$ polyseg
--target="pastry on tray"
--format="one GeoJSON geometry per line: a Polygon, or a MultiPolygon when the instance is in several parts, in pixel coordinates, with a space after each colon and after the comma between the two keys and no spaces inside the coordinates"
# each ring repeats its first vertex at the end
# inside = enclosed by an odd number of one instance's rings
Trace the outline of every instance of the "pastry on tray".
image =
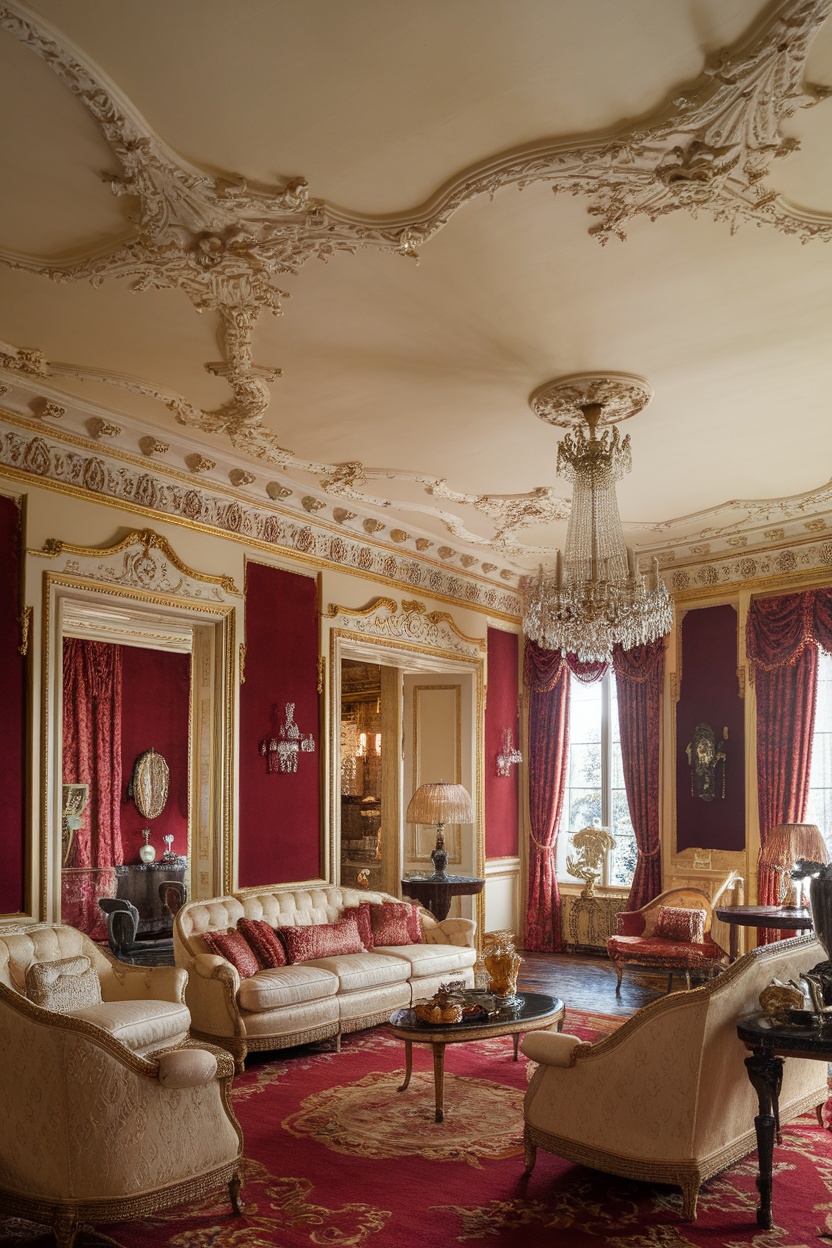
{"type": "Polygon", "coordinates": [[[434,1025],[447,1025],[459,1023],[463,1016],[463,1007],[457,1002],[451,999],[447,993],[440,991],[431,999],[419,1003],[414,1007],[417,1020],[434,1025]]]}

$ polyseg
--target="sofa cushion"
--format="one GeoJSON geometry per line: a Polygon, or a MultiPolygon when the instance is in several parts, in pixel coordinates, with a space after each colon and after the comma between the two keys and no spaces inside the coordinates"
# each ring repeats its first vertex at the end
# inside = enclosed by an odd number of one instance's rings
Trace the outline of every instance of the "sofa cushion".
{"type": "Polygon", "coordinates": [[[649,937],[637,936],[613,936],[608,939],[607,944],[608,953],[612,960],[625,960],[636,963],[641,958],[645,959],[653,966],[671,964],[694,966],[710,964],[725,957],[724,951],[710,939],[702,943],[676,942],[653,936],[649,937]]]}
{"type": "Polygon", "coordinates": [[[342,912],[342,917],[350,917],[355,919],[364,948],[368,951],[372,951],[374,944],[371,917],[370,903],[365,901],[355,906],[345,908],[342,912]]]}
{"type": "Polygon", "coordinates": [[[333,923],[325,923],[279,928],[279,935],[285,947],[289,963],[307,962],[313,959],[364,952],[364,948],[355,917],[344,917],[333,923]]]}
{"type": "Polygon", "coordinates": [[[706,911],[701,909],[667,906],[660,906],[653,935],[658,938],[681,942],[703,944],[706,911]]]}
{"type": "Polygon", "coordinates": [[[103,1030],[135,1052],[142,1052],[149,1048],[160,1047],[179,1040],[190,1029],[190,1015],[186,1005],[158,1000],[129,1000],[105,1002],[88,1008],[67,1011],[68,1016],[87,1022],[103,1030]]]}
{"type": "Polygon", "coordinates": [[[409,969],[408,975],[414,979],[465,969],[474,965],[477,957],[476,950],[465,946],[461,946],[425,943],[426,944],[381,947],[376,945],[376,952],[402,961],[409,969]]]}
{"type": "Polygon", "coordinates": [[[287,957],[285,949],[275,929],[265,921],[242,918],[237,922],[237,930],[241,932],[256,957],[261,968],[273,968],[287,965],[287,957]]]}
{"type": "Polygon", "coordinates": [[[99,978],[87,955],[79,955],[59,960],[33,963],[27,970],[25,977],[26,996],[35,1004],[45,1009],[60,1012],[68,1012],[97,1005],[101,1002],[101,990],[99,978]]]}
{"type": "Polygon", "coordinates": [[[234,931],[226,932],[203,932],[203,938],[210,951],[224,958],[235,966],[242,978],[247,978],[256,974],[260,967],[256,956],[242,932],[234,931]]]}
{"type": "MultiPolygon", "coordinates": [[[[415,943],[411,938],[412,922],[412,908],[409,904],[393,902],[371,904],[370,909],[374,946],[400,946],[415,943]]],[[[421,940],[421,930],[418,938],[421,940]]]]}
{"type": "Polygon", "coordinates": [[[336,995],[339,986],[337,976],[324,969],[305,964],[301,965],[271,968],[258,971],[256,975],[242,982],[236,997],[241,1008],[250,1012],[260,1012],[309,1002],[336,995]]]}
{"type": "Polygon", "coordinates": [[[346,955],[317,959],[312,964],[337,976],[341,990],[347,992],[407,981],[410,967],[406,961],[385,956],[377,952],[346,955]]]}

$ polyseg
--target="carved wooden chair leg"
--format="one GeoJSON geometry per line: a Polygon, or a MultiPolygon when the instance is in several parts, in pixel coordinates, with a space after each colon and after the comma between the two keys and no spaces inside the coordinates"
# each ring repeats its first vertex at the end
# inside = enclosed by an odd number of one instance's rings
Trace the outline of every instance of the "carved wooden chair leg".
{"type": "Polygon", "coordinates": [[[238,1216],[243,1213],[244,1207],[239,1195],[242,1184],[242,1180],[239,1172],[235,1172],[228,1184],[229,1190],[229,1194],[233,1213],[238,1216]]]}
{"type": "Polygon", "coordinates": [[[619,963],[614,964],[617,976],[616,991],[616,996],[620,996],[621,992],[622,977],[623,971],[623,964],[619,963]]]}
{"type": "MultiPolygon", "coordinates": [[[[819,1125],[822,1127],[824,1127],[823,1115],[824,1103],[821,1103],[815,1107],[815,1110],[819,1125]]],[[[832,1129],[831,1127],[827,1129],[832,1129]]]]}
{"type": "Polygon", "coordinates": [[[53,1226],[56,1248],[74,1248],[79,1228],[77,1218],[74,1212],[68,1211],[63,1211],[58,1214],[53,1226]]]}
{"type": "Polygon", "coordinates": [[[684,1221],[695,1221],[697,1208],[698,1196],[700,1188],[700,1179],[687,1179],[682,1185],[683,1206],[682,1217],[684,1221]]]}
{"type": "Polygon", "coordinates": [[[336,1054],[339,1054],[341,1050],[341,1034],[340,1032],[335,1036],[335,1041],[334,1050],[336,1054]]]}
{"type": "Polygon", "coordinates": [[[527,1136],[524,1136],[524,1152],[525,1168],[523,1173],[523,1177],[527,1177],[531,1175],[533,1169],[536,1161],[537,1147],[527,1136]]]}

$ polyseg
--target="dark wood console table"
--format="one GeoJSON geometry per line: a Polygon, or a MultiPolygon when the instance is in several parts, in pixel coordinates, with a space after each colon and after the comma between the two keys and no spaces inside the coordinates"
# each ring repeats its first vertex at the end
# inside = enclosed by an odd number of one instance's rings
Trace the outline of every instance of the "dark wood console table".
{"type": "Polygon", "coordinates": [[[130,863],[114,867],[117,880],[117,897],[130,901],[138,910],[140,918],[138,929],[140,935],[170,936],[172,932],[173,918],[164,906],[159,893],[159,884],[166,880],[172,880],[183,883],[188,863],[186,859],[179,857],[172,861],[157,860],[151,863],[130,863]]]}
{"type": "Polygon", "coordinates": [[[760,1014],[741,1019],[737,1026],[738,1036],[752,1052],[745,1062],[749,1078],[758,1096],[758,1113],[755,1119],[759,1164],[758,1188],[761,1200],[756,1215],[757,1224],[764,1229],[772,1228],[772,1188],[773,1154],[775,1139],[780,1143],[779,1098],[785,1057],[807,1058],[827,1062],[832,1061],[832,1036],[823,1036],[816,1029],[776,1024],[760,1014]]]}
{"type": "Polygon", "coordinates": [[[430,876],[414,876],[401,879],[401,885],[404,895],[414,898],[431,911],[438,921],[442,922],[448,915],[452,898],[461,895],[475,895],[481,892],[486,881],[480,878],[448,874],[441,876],[435,874],[430,876]]]}
{"type": "Polygon", "coordinates": [[[713,909],[714,916],[723,922],[730,925],[729,940],[729,954],[732,962],[737,959],[738,951],[738,927],[743,926],[757,928],[786,930],[792,932],[811,930],[813,926],[812,917],[809,911],[803,908],[755,905],[744,905],[740,906],[718,906],[713,909]]]}

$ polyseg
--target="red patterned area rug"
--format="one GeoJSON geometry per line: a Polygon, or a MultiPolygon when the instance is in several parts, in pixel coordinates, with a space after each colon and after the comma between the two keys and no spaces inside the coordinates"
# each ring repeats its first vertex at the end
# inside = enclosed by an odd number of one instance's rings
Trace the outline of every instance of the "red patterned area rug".
{"type": "MultiPolygon", "coordinates": [[[[80,1234],[76,1248],[442,1248],[456,1244],[463,1248],[697,1248],[820,1248],[819,1233],[832,1230],[832,1138],[809,1116],[786,1128],[775,1154],[774,1230],[756,1229],[756,1153],[708,1183],[700,1193],[698,1221],[681,1222],[681,1197],[676,1189],[634,1183],[576,1166],[540,1151],[531,1179],[523,1180],[522,1099],[532,1067],[523,1057],[514,1064],[510,1038],[473,1042],[446,1049],[445,1122],[434,1123],[432,1061],[428,1048],[414,1045],[414,1072],[409,1089],[402,1093],[404,1046],[380,1028],[344,1038],[340,1055],[322,1046],[254,1057],[235,1083],[234,1104],[245,1134],[245,1213],[233,1218],[223,1192],[200,1206],[164,1212],[141,1222],[103,1227],[80,1234]]],[[[589,1040],[613,1033],[622,1019],[568,1010],[564,1029],[589,1040]]],[[[0,1219],[0,1245],[48,1248],[52,1237],[28,1223],[0,1219]]]]}

